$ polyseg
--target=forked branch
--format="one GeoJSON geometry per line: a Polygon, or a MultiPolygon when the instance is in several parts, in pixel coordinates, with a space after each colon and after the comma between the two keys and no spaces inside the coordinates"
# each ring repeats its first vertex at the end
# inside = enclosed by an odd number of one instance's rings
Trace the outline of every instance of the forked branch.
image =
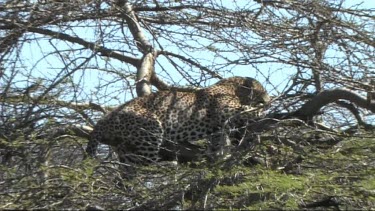
{"type": "Polygon", "coordinates": [[[369,110],[375,114],[375,101],[370,101],[363,97],[355,93],[348,90],[342,89],[334,89],[332,90],[327,90],[323,91],[304,104],[301,108],[296,111],[293,115],[304,120],[308,120],[318,113],[320,109],[324,106],[328,105],[330,103],[336,102],[339,100],[346,100],[357,105],[358,106],[369,110]]]}

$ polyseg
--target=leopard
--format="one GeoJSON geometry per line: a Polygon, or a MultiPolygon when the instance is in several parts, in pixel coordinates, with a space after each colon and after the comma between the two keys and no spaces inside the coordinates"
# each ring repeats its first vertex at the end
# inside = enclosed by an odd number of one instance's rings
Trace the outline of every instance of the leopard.
{"type": "Polygon", "coordinates": [[[228,139],[222,140],[222,134],[223,128],[231,128],[235,132],[229,133],[229,140],[235,136],[240,136],[241,131],[237,128],[243,128],[247,121],[259,117],[264,114],[265,107],[271,99],[266,90],[256,78],[235,76],[220,80],[216,83],[208,87],[186,92],[173,89],[155,92],[145,96],[135,98],[121,105],[98,121],[92,130],[86,152],[90,156],[95,156],[99,143],[111,146],[117,154],[119,161],[127,166],[124,171],[132,175],[136,174],[135,166],[146,166],[156,162],[176,160],[180,163],[188,162],[201,158],[203,153],[216,150],[219,145],[228,144],[228,139]]]}

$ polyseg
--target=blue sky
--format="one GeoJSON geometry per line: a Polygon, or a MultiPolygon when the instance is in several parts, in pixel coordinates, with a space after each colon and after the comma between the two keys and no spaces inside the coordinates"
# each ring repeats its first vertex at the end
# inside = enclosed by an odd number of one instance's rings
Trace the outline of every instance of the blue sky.
{"type": "MultiPolygon", "coordinates": [[[[134,97],[134,93],[124,91],[123,88],[128,86],[125,81],[118,80],[118,78],[112,76],[106,72],[97,72],[90,68],[90,66],[94,67],[98,65],[102,68],[115,71],[123,69],[125,72],[131,68],[127,65],[113,59],[108,58],[106,61],[95,60],[88,65],[85,70],[79,71],[74,74],[73,80],[82,84],[82,89],[76,89],[80,99],[89,99],[95,102],[118,105],[134,97]],[[103,83],[109,83],[101,93],[96,93],[99,87],[106,85],[103,83]],[[109,99],[104,98],[105,95],[111,95],[109,99]],[[124,94],[119,95],[119,92],[124,94]],[[117,80],[116,83],[112,81],[117,80]]],[[[37,42],[26,43],[22,51],[24,75],[27,75],[27,72],[31,72],[35,78],[52,78],[56,76],[60,73],[62,68],[67,64],[62,62],[72,54],[69,50],[72,45],[61,41],[44,39],[37,42]],[[50,53],[56,50],[52,47],[55,46],[62,52],[57,56],[50,53]],[[42,59],[45,55],[47,59],[42,59]]],[[[270,81],[281,91],[283,87],[288,80],[288,76],[294,71],[284,71],[291,67],[271,63],[258,66],[262,69],[261,74],[248,66],[236,66],[231,72],[223,76],[228,77],[234,75],[249,76],[254,77],[263,82],[271,93],[276,94],[273,86],[268,86],[264,78],[270,76],[270,81]]],[[[355,5],[362,2],[361,7],[366,8],[375,8],[375,0],[369,0],[361,1],[355,0],[346,2],[355,5]]],[[[166,79],[171,78],[178,85],[186,85],[180,76],[174,73],[169,76],[165,75],[166,79]]],[[[82,28],[77,34],[93,34],[93,40],[95,40],[96,32],[89,29],[82,28]]],[[[162,64],[164,68],[169,69],[170,65],[162,58],[158,58],[158,62],[162,64]]],[[[80,53],[84,56],[88,56],[92,52],[84,50],[80,53]]],[[[207,58],[208,66],[210,62],[218,62],[221,60],[215,59],[207,58]]],[[[20,87],[28,79],[20,77],[20,87]]],[[[207,55],[194,54],[193,56],[205,57],[207,55]]],[[[71,98],[68,92],[66,95],[67,99],[71,98]]]]}

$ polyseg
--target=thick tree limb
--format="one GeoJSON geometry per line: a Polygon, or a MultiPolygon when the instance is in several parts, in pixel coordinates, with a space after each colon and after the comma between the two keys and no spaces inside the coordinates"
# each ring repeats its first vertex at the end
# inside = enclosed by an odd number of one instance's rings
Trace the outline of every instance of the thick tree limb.
{"type": "Polygon", "coordinates": [[[154,72],[154,64],[155,60],[154,59],[154,55],[151,53],[147,53],[143,58],[141,64],[142,65],[138,68],[136,82],[136,90],[138,97],[143,96],[151,94],[152,90],[151,89],[151,83],[150,83],[152,75],[154,72]]]}
{"type": "Polygon", "coordinates": [[[132,7],[132,5],[125,0],[117,0],[115,5],[118,7],[115,7],[125,14],[123,17],[125,19],[129,29],[132,34],[138,48],[144,55],[141,61],[141,64],[137,67],[136,90],[138,97],[143,96],[151,94],[152,90],[151,89],[151,77],[154,72],[154,67],[155,57],[153,47],[149,42],[144,33],[139,23],[139,21],[132,7]]]}
{"type": "Polygon", "coordinates": [[[134,11],[131,4],[129,3],[125,0],[117,0],[116,4],[118,9],[124,13],[125,13],[124,18],[125,19],[129,29],[133,36],[136,42],[138,48],[142,53],[152,52],[153,47],[149,42],[145,35],[144,34],[134,11]]]}
{"type": "Polygon", "coordinates": [[[355,104],[360,107],[367,109],[375,113],[375,103],[371,102],[359,95],[355,93],[348,90],[340,89],[336,89],[332,90],[326,90],[320,93],[314,97],[309,101],[303,105],[300,109],[296,111],[294,115],[300,118],[305,120],[310,119],[319,112],[322,107],[330,103],[335,102],[338,100],[347,100],[355,104]]]}
{"type": "Polygon", "coordinates": [[[349,110],[354,116],[356,118],[359,125],[365,125],[367,124],[363,121],[359,111],[355,106],[353,103],[348,103],[344,101],[343,101],[340,100],[335,103],[340,106],[349,110]]]}

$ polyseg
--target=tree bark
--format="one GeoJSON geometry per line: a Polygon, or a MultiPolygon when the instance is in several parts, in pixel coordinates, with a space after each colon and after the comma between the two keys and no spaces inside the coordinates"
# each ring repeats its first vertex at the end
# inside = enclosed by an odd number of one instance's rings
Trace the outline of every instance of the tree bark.
{"type": "Polygon", "coordinates": [[[301,108],[296,111],[294,115],[303,119],[306,120],[310,119],[319,112],[320,109],[330,103],[336,102],[338,100],[347,100],[355,104],[360,107],[367,109],[374,113],[375,113],[375,102],[370,102],[365,98],[355,93],[348,90],[340,89],[334,89],[332,90],[327,90],[323,91],[314,97],[309,101],[302,106],[301,108]]]}

